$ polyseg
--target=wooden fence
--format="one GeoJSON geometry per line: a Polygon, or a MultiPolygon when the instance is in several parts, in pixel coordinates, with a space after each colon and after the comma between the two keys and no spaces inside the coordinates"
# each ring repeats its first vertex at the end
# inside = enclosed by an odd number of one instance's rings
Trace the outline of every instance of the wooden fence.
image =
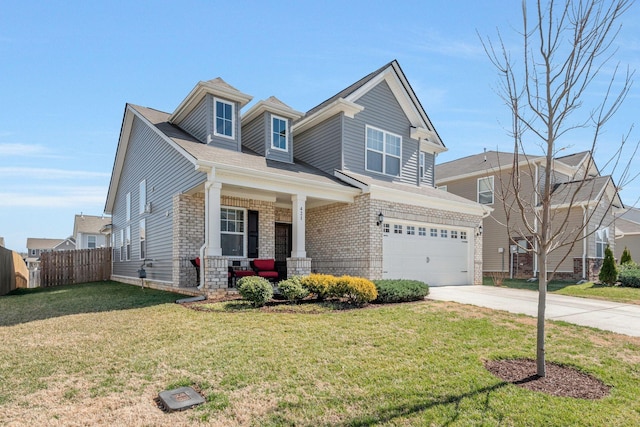
{"type": "Polygon", "coordinates": [[[61,251],[47,252],[40,255],[40,286],[47,287],[107,280],[109,280],[111,275],[111,248],[98,248],[96,249],[89,249],[66,251],[61,251]]]}

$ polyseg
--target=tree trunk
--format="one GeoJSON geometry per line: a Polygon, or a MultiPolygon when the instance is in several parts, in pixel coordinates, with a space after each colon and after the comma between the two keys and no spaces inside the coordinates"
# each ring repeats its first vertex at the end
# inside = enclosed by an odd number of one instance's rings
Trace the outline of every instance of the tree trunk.
{"type": "Polygon", "coordinates": [[[537,377],[546,377],[545,354],[545,317],[546,305],[547,283],[547,255],[542,250],[539,256],[539,295],[537,321],[537,350],[536,355],[537,377]]]}

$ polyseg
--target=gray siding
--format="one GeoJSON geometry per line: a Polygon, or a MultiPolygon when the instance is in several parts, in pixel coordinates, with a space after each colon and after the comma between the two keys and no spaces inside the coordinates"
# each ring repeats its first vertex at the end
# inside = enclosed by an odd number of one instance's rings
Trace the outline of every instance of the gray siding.
{"type": "Polygon", "coordinates": [[[343,114],[337,114],[322,123],[295,136],[294,140],[295,158],[312,165],[320,169],[329,174],[333,174],[334,170],[338,170],[342,169],[342,132],[343,114]]]}
{"type": "Polygon", "coordinates": [[[184,120],[179,123],[180,127],[192,135],[201,142],[206,143],[210,125],[207,123],[212,121],[208,120],[209,104],[207,99],[203,98],[198,105],[184,120]]]}
{"type": "Polygon", "coordinates": [[[410,138],[410,123],[386,82],[381,82],[356,102],[366,108],[352,119],[345,118],[344,125],[344,169],[383,180],[390,181],[416,184],[418,175],[419,150],[418,141],[410,138]],[[365,149],[366,145],[365,134],[366,125],[372,126],[385,131],[402,136],[401,177],[395,177],[365,170],[365,149]]]}
{"type": "Polygon", "coordinates": [[[425,168],[424,175],[422,178],[420,185],[434,187],[435,185],[435,176],[434,178],[435,170],[435,155],[432,153],[425,152],[425,168]]]}
{"type": "Polygon", "coordinates": [[[190,189],[205,181],[207,176],[200,172],[196,172],[193,165],[139,119],[134,118],[130,139],[116,195],[112,219],[115,238],[113,269],[113,274],[137,278],[137,271],[141,265],[139,243],[139,220],[146,218],[146,228],[147,258],[154,259],[153,266],[147,269],[148,279],[172,281],[172,267],[173,247],[172,225],[173,211],[172,196],[190,189]],[[128,224],[131,228],[131,261],[121,261],[119,256],[120,233],[128,224]],[[147,191],[147,200],[152,206],[152,212],[139,214],[139,183],[146,179],[147,191]],[[126,195],[131,192],[131,220],[126,222],[126,195]]]}
{"type": "Polygon", "coordinates": [[[264,114],[258,116],[243,126],[243,134],[242,145],[246,147],[260,155],[264,156],[265,152],[265,131],[266,115],[264,114]]]}

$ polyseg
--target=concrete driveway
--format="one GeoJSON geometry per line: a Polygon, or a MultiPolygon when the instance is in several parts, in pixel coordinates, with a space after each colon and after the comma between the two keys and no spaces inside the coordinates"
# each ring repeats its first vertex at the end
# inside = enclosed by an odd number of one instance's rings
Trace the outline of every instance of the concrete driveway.
{"type": "MultiPolygon", "coordinates": [[[[631,336],[640,337],[640,305],[613,302],[560,295],[547,293],[546,319],[564,321],[570,323],[597,328],[631,336]]],[[[476,285],[474,286],[456,286],[430,287],[429,299],[451,301],[533,316],[537,316],[538,293],[534,291],[476,285]]]]}

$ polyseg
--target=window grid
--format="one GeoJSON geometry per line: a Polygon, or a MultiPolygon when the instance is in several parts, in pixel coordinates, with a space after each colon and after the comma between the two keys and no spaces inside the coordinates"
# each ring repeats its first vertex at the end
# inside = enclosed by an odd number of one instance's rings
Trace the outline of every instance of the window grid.
{"type": "Polygon", "coordinates": [[[408,235],[415,235],[415,227],[413,226],[407,226],[406,233],[408,235]]]}
{"type": "Polygon", "coordinates": [[[494,195],[493,191],[494,183],[493,176],[489,177],[481,178],[478,179],[477,190],[477,199],[478,203],[485,204],[494,204],[494,195]]]}
{"type": "Polygon", "coordinates": [[[90,249],[95,249],[96,247],[96,236],[92,235],[89,235],[87,238],[87,247],[90,249]]]}
{"type": "Polygon", "coordinates": [[[245,220],[245,209],[227,208],[221,208],[221,234],[222,256],[232,256],[241,257],[245,256],[245,241],[246,237],[245,220]]]}
{"type": "Polygon", "coordinates": [[[234,118],[233,104],[219,100],[215,100],[215,125],[214,134],[230,138],[233,138],[234,118]]]}
{"type": "Polygon", "coordinates": [[[419,226],[418,231],[419,236],[426,236],[426,228],[424,227],[420,227],[419,226]]]}
{"type": "Polygon", "coordinates": [[[402,234],[403,230],[403,226],[398,224],[394,224],[394,234],[402,234]]]}
{"type": "Polygon", "coordinates": [[[430,231],[430,236],[433,237],[437,237],[438,235],[438,230],[435,228],[431,228],[430,231]]]}
{"type": "Polygon", "coordinates": [[[279,150],[287,151],[287,122],[286,120],[276,116],[272,116],[272,148],[279,150]]]}
{"type": "Polygon", "coordinates": [[[390,231],[390,225],[388,223],[384,223],[383,226],[383,230],[385,233],[389,233],[390,231]]]}
{"type": "Polygon", "coordinates": [[[146,221],[145,219],[141,219],[139,223],[139,239],[140,255],[140,259],[143,260],[146,258],[146,221]]]}
{"type": "Polygon", "coordinates": [[[452,230],[451,233],[451,238],[453,239],[457,239],[458,237],[458,231],[454,230],[452,230]]]}
{"type": "Polygon", "coordinates": [[[467,233],[465,231],[461,231],[460,234],[460,238],[461,240],[465,240],[466,242],[467,238],[467,233]]]}
{"type": "Polygon", "coordinates": [[[440,232],[440,237],[443,238],[447,238],[448,236],[448,231],[444,229],[441,229],[440,232]]]}
{"type": "Polygon", "coordinates": [[[366,168],[367,170],[393,176],[401,176],[401,159],[402,137],[377,129],[370,127],[366,127],[366,168]]]}

